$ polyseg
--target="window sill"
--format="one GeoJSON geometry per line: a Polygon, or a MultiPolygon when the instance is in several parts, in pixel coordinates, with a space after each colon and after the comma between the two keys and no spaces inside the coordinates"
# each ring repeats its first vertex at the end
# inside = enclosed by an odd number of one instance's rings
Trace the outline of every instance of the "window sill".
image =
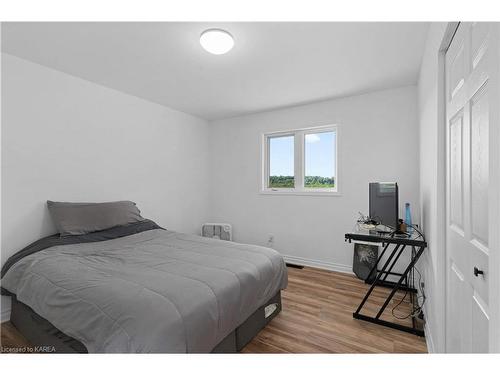
{"type": "Polygon", "coordinates": [[[260,194],[267,195],[285,195],[308,196],[341,196],[341,193],[337,191],[301,191],[279,190],[260,190],[260,194]]]}

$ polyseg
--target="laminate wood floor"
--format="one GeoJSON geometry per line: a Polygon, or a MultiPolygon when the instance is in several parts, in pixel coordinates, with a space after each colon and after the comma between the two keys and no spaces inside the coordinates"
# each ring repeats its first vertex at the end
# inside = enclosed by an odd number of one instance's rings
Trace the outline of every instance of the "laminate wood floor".
{"type": "MultiPolygon", "coordinates": [[[[366,292],[368,286],[352,275],[309,268],[299,269],[289,268],[289,284],[287,289],[282,292],[283,311],[275,318],[243,349],[242,353],[427,353],[425,339],[411,334],[363,321],[353,319],[352,314],[366,292]]],[[[1,325],[1,344],[4,353],[16,348],[29,347],[29,343],[9,321],[1,325]]],[[[377,288],[362,312],[374,314],[389,292],[387,288],[377,288]]],[[[398,293],[381,317],[385,319],[410,325],[410,320],[399,320],[393,317],[391,310],[404,295],[398,293]]],[[[410,310],[409,304],[406,300],[394,311],[399,317],[407,315],[410,310]]]]}
{"type": "MultiPolygon", "coordinates": [[[[360,320],[353,319],[352,315],[366,293],[368,286],[362,281],[351,275],[312,268],[297,269],[289,267],[289,284],[287,289],[282,292],[283,311],[274,319],[243,349],[243,353],[427,353],[425,338],[360,320]]],[[[374,316],[390,291],[388,288],[376,288],[362,311],[374,316]]],[[[411,326],[411,319],[400,320],[393,317],[391,311],[404,295],[398,292],[382,316],[383,319],[411,326]]],[[[406,316],[410,312],[409,298],[393,312],[399,317],[406,316]]]]}

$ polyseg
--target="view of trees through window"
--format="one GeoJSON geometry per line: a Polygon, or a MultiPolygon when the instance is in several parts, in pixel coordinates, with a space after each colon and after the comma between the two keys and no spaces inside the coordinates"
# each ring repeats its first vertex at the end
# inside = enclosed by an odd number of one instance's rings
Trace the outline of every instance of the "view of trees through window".
{"type": "MultiPolygon", "coordinates": [[[[304,141],[304,187],[320,189],[325,188],[335,188],[335,170],[336,164],[335,160],[336,154],[336,134],[333,130],[315,133],[305,134],[304,141]]],[[[269,137],[269,173],[268,188],[295,188],[294,165],[294,135],[269,137]]]]}
{"type": "Polygon", "coordinates": [[[294,135],[288,135],[286,136],[282,136],[269,138],[269,188],[295,188],[294,167],[294,135]]]}
{"type": "Polygon", "coordinates": [[[305,134],[305,167],[304,188],[335,188],[335,183],[334,177],[335,173],[335,158],[336,152],[335,148],[336,142],[336,133],[332,131],[327,132],[305,134]]]}
{"type": "MultiPolygon", "coordinates": [[[[309,176],[305,176],[304,186],[310,188],[334,188],[335,184],[334,177],[309,176]]],[[[294,176],[269,176],[269,187],[274,188],[294,188],[294,176]]]]}
{"type": "Polygon", "coordinates": [[[269,187],[274,188],[293,188],[294,186],[294,176],[269,176],[269,187]]]}

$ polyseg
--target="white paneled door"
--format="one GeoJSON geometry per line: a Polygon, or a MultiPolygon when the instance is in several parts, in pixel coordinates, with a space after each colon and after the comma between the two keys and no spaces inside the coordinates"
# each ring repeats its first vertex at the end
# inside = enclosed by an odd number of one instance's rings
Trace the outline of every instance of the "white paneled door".
{"type": "Polygon", "coordinates": [[[490,324],[491,317],[490,290],[492,282],[490,276],[490,255],[497,245],[497,236],[500,229],[497,213],[498,209],[494,204],[500,187],[497,180],[499,164],[495,148],[500,147],[497,137],[499,125],[496,116],[491,116],[490,106],[498,108],[499,103],[491,100],[497,97],[498,79],[493,67],[498,63],[497,46],[492,47],[492,40],[496,41],[497,25],[488,23],[461,23],[458,28],[446,53],[445,65],[446,89],[447,163],[447,232],[446,236],[447,252],[447,299],[446,352],[490,352],[490,324]]]}

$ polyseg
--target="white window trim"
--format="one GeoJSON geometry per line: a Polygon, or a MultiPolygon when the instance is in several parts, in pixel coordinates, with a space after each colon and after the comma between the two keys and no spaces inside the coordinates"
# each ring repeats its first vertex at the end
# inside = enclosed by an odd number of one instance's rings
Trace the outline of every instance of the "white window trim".
{"type": "Polygon", "coordinates": [[[261,170],[260,193],[274,195],[295,195],[318,196],[340,196],[340,161],[340,129],[339,125],[327,125],[323,126],[313,127],[265,133],[261,135],[261,170]],[[335,188],[318,189],[304,188],[305,160],[305,135],[311,133],[327,132],[330,131],[336,131],[336,165],[335,188]],[[295,188],[268,188],[267,185],[269,174],[269,139],[274,137],[291,135],[295,136],[294,151],[294,164],[295,188]]]}

